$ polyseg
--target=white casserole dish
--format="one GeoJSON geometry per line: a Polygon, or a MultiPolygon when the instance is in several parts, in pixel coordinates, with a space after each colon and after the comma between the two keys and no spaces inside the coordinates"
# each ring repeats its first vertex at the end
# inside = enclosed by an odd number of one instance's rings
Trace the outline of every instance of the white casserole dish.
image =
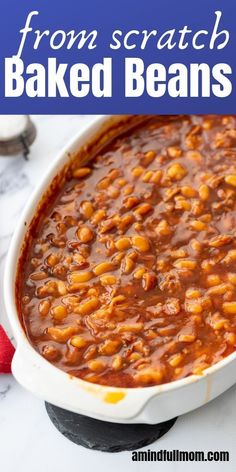
{"type": "Polygon", "coordinates": [[[109,130],[114,124],[118,124],[126,118],[125,116],[98,116],[93,123],[78,133],[74,138],[60,153],[33,194],[24,211],[20,222],[12,239],[7,259],[4,280],[4,297],[6,309],[16,341],[17,346],[12,365],[13,374],[19,383],[36,395],[53,404],[71,411],[106,421],[124,423],[147,423],[152,424],[165,421],[199,407],[216,397],[233,385],[236,381],[236,352],[209,368],[200,376],[190,376],[184,379],[158,386],[141,388],[116,388],[91,384],[78,378],[72,377],[52,365],[36,352],[26,337],[18,316],[15,298],[15,286],[17,266],[24,238],[41,199],[55,176],[62,170],[69,158],[68,156],[79,150],[98,137],[102,130],[109,130]]]}

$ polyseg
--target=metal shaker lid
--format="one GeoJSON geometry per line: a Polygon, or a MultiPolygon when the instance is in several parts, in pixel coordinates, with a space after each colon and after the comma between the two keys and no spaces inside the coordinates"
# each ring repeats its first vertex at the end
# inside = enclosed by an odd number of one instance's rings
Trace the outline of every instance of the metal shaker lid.
{"type": "Polygon", "coordinates": [[[34,124],[28,115],[0,115],[0,155],[9,156],[19,155],[22,154],[27,157],[29,153],[31,145],[35,139],[36,135],[36,128],[34,124]]]}

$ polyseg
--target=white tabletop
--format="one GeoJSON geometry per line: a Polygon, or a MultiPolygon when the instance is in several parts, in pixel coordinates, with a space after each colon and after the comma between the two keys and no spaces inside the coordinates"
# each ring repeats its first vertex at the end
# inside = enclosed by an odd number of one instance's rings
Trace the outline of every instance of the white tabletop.
{"type": "MultiPolygon", "coordinates": [[[[129,467],[136,471],[187,471],[191,470],[202,471],[234,471],[236,466],[236,386],[207,405],[195,411],[180,417],[172,429],[158,441],[149,447],[154,450],[167,449],[215,451],[224,450],[229,451],[230,461],[222,463],[218,462],[189,463],[177,462],[132,462],[131,452],[112,454],[91,451],[75,445],[61,435],[48,419],[43,402],[19,386],[11,376],[3,375],[0,378],[0,468],[2,472],[50,472],[81,471],[116,472],[129,467]]],[[[11,335],[2,304],[2,279],[5,257],[13,230],[24,205],[40,177],[59,150],[73,135],[79,127],[92,120],[92,116],[32,116],[38,130],[37,140],[33,144],[29,162],[25,162],[22,158],[0,158],[0,297],[0,321],[11,335]]]]}

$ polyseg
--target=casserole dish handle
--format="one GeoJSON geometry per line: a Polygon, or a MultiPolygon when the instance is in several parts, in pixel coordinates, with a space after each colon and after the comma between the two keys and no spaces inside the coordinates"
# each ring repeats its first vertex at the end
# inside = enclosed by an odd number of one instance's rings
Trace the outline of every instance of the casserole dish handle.
{"type": "Polygon", "coordinates": [[[90,383],[78,378],[71,376],[55,367],[38,354],[27,341],[21,340],[18,344],[12,363],[12,372],[17,381],[25,388],[44,400],[55,405],[70,411],[106,421],[125,423],[136,423],[140,421],[146,423],[150,423],[155,422],[154,418],[146,418],[143,414],[145,407],[151,398],[158,394],[158,387],[146,389],[142,388],[134,389],[126,389],[103,386],[90,383]]]}

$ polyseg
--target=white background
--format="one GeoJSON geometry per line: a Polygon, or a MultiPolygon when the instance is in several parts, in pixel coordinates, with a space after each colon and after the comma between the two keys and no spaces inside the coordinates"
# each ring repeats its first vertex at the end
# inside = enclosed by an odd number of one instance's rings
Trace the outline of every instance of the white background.
{"type": "MultiPolygon", "coordinates": [[[[128,469],[138,471],[171,471],[183,472],[191,470],[196,471],[236,471],[236,387],[232,387],[229,391],[204,407],[179,418],[172,429],[163,437],[148,448],[158,450],[162,449],[199,450],[209,451],[220,450],[228,450],[230,455],[230,462],[226,463],[209,462],[199,463],[156,463],[132,462],[130,452],[111,454],[87,450],[72,443],[61,435],[48,419],[43,402],[27,392],[8,375],[0,375],[0,472],[58,472],[79,471],[116,472],[128,469]]],[[[32,149],[29,162],[25,162],[22,158],[0,158],[0,322],[11,332],[5,316],[2,300],[2,279],[5,257],[11,236],[24,205],[38,181],[51,161],[56,157],[58,151],[76,132],[80,127],[94,119],[90,116],[52,116],[33,116],[39,133],[32,149]]]]}

